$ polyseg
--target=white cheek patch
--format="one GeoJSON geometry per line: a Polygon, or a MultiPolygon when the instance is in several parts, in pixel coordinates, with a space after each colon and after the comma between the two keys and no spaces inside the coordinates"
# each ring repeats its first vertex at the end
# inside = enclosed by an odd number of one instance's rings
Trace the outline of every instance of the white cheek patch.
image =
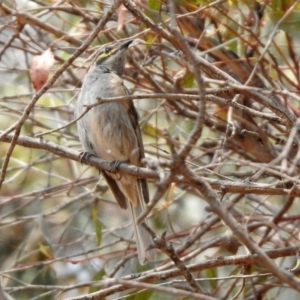
{"type": "Polygon", "coordinates": [[[110,149],[106,150],[106,152],[107,154],[111,154],[112,153],[111,149],[110,149]]]}

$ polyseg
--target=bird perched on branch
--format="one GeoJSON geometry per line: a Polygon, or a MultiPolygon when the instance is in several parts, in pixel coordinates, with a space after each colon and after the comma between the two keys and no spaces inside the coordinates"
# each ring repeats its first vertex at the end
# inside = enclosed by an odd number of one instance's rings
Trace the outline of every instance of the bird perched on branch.
{"type": "MultiPolygon", "coordinates": [[[[142,166],[141,159],[144,158],[144,150],[141,133],[138,123],[138,115],[133,103],[131,100],[102,103],[92,108],[81,118],[77,122],[78,131],[80,140],[85,151],[102,159],[113,162],[127,161],[132,164],[138,166],[142,166]]],[[[126,51],[132,40],[104,47],[100,50],[97,60],[90,69],[85,77],[84,82],[75,107],[75,116],[78,117],[86,110],[85,106],[97,103],[100,98],[106,98],[130,95],[123,83],[122,77],[125,67],[126,51]]],[[[146,180],[130,176],[125,174],[121,175],[102,170],[101,172],[121,208],[125,209],[129,207],[134,227],[139,260],[142,265],[153,258],[153,250],[145,251],[151,242],[151,238],[149,234],[142,225],[137,223],[137,217],[145,208],[145,204],[149,202],[149,194],[146,180]]]]}

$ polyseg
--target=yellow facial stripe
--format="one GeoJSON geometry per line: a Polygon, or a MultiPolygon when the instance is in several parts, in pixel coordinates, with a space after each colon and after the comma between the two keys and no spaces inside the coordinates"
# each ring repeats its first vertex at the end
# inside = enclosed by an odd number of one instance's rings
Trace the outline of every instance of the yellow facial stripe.
{"type": "Polygon", "coordinates": [[[106,48],[108,49],[104,49],[103,52],[102,50],[98,57],[98,59],[103,59],[110,56],[114,53],[116,49],[114,48],[106,48]]]}

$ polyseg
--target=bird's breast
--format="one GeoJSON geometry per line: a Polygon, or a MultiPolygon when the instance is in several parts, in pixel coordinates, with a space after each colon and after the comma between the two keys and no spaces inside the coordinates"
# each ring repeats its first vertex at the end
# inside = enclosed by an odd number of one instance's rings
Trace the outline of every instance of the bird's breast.
{"type": "Polygon", "coordinates": [[[138,144],[136,135],[131,123],[129,116],[121,103],[113,102],[109,103],[105,103],[92,109],[86,116],[87,121],[89,124],[90,131],[88,132],[89,138],[92,142],[97,156],[106,160],[112,161],[115,160],[130,160],[132,153],[137,147],[138,144]]]}

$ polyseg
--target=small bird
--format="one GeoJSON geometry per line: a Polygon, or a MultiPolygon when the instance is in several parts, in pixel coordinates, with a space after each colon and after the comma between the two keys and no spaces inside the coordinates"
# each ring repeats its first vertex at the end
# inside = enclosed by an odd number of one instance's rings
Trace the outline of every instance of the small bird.
{"type": "MultiPolygon", "coordinates": [[[[131,100],[103,103],[94,107],[86,114],[81,118],[77,122],[79,137],[83,147],[86,152],[108,161],[113,162],[127,161],[136,166],[142,166],[141,159],[144,158],[144,150],[141,133],[138,122],[138,115],[133,103],[131,100]]],[[[75,106],[75,117],[79,117],[85,110],[85,106],[97,103],[99,98],[105,98],[129,95],[129,92],[123,83],[122,76],[124,72],[126,56],[126,51],[132,40],[104,47],[100,50],[98,58],[88,72],[84,80],[83,85],[75,106]]],[[[129,207],[134,228],[136,240],[139,262],[144,264],[153,259],[153,250],[147,251],[146,250],[152,240],[149,234],[142,225],[138,224],[137,219],[138,215],[145,210],[146,203],[149,203],[149,194],[146,180],[130,176],[125,174],[121,175],[102,170],[101,172],[121,208],[125,209],[129,207]]]]}

